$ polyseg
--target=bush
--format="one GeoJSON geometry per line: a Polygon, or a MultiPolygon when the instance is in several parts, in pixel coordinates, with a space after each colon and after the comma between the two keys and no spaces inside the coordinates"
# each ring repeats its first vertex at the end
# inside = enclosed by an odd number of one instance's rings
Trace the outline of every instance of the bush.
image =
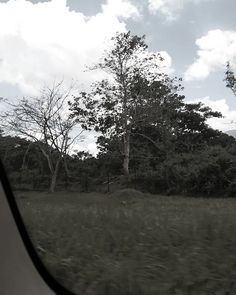
{"type": "Polygon", "coordinates": [[[231,197],[236,197],[236,180],[232,181],[229,185],[227,189],[227,195],[231,197]]]}
{"type": "Polygon", "coordinates": [[[39,171],[36,169],[31,169],[33,170],[27,169],[22,169],[24,170],[16,171],[12,172],[8,174],[9,179],[11,184],[14,189],[27,190],[43,189],[48,188],[49,184],[49,178],[48,174],[43,176],[39,175],[39,171]]]}
{"type": "Polygon", "coordinates": [[[195,170],[195,173],[191,172],[186,182],[186,188],[187,192],[192,193],[198,194],[199,193],[208,195],[217,193],[218,192],[222,191],[226,183],[225,182],[224,175],[222,175],[221,167],[218,164],[209,162],[210,163],[202,163],[202,165],[197,166],[199,167],[194,166],[195,170]]]}
{"type": "Polygon", "coordinates": [[[236,191],[235,189],[236,177],[236,159],[235,155],[230,154],[227,150],[220,147],[213,147],[211,149],[196,153],[174,154],[168,157],[164,162],[159,164],[157,170],[144,173],[139,173],[136,177],[132,176],[131,178],[131,182],[136,184],[136,188],[153,193],[182,194],[201,195],[205,196],[216,195],[234,195],[236,191]]]}
{"type": "Polygon", "coordinates": [[[142,173],[138,173],[136,176],[132,175],[130,181],[132,186],[136,185],[135,186],[136,188],[142,191],[146,191],[150,193],[163,193],[166,188],[166,181],[163,176],[160,170],[156,171],[151,171],[142,173]]]}

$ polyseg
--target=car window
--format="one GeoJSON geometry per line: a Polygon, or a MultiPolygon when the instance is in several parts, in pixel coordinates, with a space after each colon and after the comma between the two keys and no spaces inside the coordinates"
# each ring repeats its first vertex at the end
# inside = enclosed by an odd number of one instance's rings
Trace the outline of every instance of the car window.
{"type": "Polygon", "coordinates": [[[236,34],[234,21],[235,1],[229,0],[223,5],[220,0],[190,1],[145,0],[67,1],[21,1],[0,1],[0,4],[0,148],[0,156],[28,234],[40,259],[55,279],[66,288],[76,294],[98,295],[111,294],[143,295],[170,294],[235,294],[235,233],[236,157],[235,125],[236,67],[236,34]]]}

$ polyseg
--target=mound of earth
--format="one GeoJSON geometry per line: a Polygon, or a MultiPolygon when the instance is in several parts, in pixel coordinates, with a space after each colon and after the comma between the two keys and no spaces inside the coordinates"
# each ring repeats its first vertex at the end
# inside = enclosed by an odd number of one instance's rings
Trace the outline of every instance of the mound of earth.
{"type": "Polygon", "coordinates": [[[128,200],[132,199],[141,198],[145,197],[145,194],[140,191],[130,188],[126,188],[128,189],[124,189],[118,190],[110,194],[111,197],[114,198],[121,200],[128,200]]]}

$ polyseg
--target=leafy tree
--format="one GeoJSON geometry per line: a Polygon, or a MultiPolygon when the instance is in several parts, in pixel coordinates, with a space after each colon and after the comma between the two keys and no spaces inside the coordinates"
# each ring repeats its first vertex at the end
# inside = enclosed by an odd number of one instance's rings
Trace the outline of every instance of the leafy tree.
{"type": "Polygon", "coordinates": [[[29,144],[29,142],[21,138],[1,135],[0,138],[1,143],[0,146],[0,156],[3,163],[8,171],[20,169],[22,166],[23,161],[22,160],[29,144]]]}
{"type": "Polygon", "coordinates": [[[230,62],[227,62],[226,66],[225,79],[226,83],[226,87],[230,88],[235,96],[236,96],[236,78],[234,73],[230,64],[230,62]]]}
{"type": "MultiPolygon", "coordinates": [[[[111,50],[106,52],[100,63],[92,69],[101,69],[105,71],[109,74],[109,78],[94,83],[90,93],[83,92],[71,104],[71,108],[73,116],[80,116],[84,114],[84,122],[83,127],[89,129],[92,125],[96,131],[100,131],[105,138],[111,138],[118,137],[122,143],[123,171],[126,176],[129,176],[130,149],[130,143],[131,137],[134,133],[138,134],[136,129],[138,125],[155,124],[160,113],[158,109],[162,100],[170,100],[172,109],[175,105],[173,100],[175,97],[180,85],[175,86],[176,79],[172,80],[160,72],[160,65],[163,60],[160,54],[150,53],[143,37],[133,36],[129,32],[118,34],[112,38],[112,46],[111,50]]],[[[141,132],[139,135],[145,137],[141,132]]]]}
{"type": "MultiPolygon", "coordinates": [[[[131,159],[130,166],[137,171],[137,166],[153,169],[166,159],[168,155],[172,155],[176,153],[191,152],[203,149],[212,144],[223,144],[231,137],[227,137],[220,143],[222,136],[225,137],[222,133],[209,127],[206,122],[207,119],[213,117],[221,117],[220,112],[213,112],[210,108],[205,106],[200,103],[192,104],[187,104],[183,102],[182,96],[174,96],[155,98],[154,94],[158,94],[158,89],[153,95],[153,100],[156,99],[156,116],[149,121],[142,121],[133,127],[131,135],[131,159]]],[[[120,137],[111,137],[108,139],[104,137],[100,137],[98,142],[101,153],[106,154],[108,153],[117,158],[121,156],[121,150],[122,143],[120,137]]]]}
{"type": "Polygon", "coordinates": [[[175,147],[176,151],[181,152],[193,152],[200,149],[205,148],[212,141],[220,136],[222,132],[215,130],[208,126],[207,121],[210,118],[221,118],[222,114],[219,112],[213,111],[208,107],[199,102],[200,103],[192,103],[190,104],[186,103],[176,112],[175,119],[176,123],[174,133],[176,137],[175,142],[175,147]]]}
{"type": "Polygon", "coordinates": [[[23,138],[18,137],[14,136],[14,137],[8,135],[6,136],[2,135],[0,138],[0,157],[4,165],[9,178],[13,187],[19,189],[26,188],[24,189],[35,188],[39,185],[42,187],[43,182],[39,179],[48,179],[49,172],[47,168],[46,162],[43,156],[40,152],[37,147],[34,143],[23,138]]]}

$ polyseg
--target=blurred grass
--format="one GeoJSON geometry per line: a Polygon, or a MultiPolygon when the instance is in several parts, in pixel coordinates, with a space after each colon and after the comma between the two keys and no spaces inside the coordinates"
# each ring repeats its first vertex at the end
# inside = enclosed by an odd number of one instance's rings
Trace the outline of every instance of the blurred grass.
{"type": "Polygon", "coordinates": [[[126,204],[105,195],[94,194],[58,193],[51,195],[44,193],[29,193],[24,193],[24,198],[17,197],[20,210],[30,235],[41,257],[51,273],[65,286],[77,294],[94,295],[145,295],[186,294],[190,295],[207,294],[225,295],[236,294],[236,199],[213,199],[153,196],[148,196],[126,204]]]}

